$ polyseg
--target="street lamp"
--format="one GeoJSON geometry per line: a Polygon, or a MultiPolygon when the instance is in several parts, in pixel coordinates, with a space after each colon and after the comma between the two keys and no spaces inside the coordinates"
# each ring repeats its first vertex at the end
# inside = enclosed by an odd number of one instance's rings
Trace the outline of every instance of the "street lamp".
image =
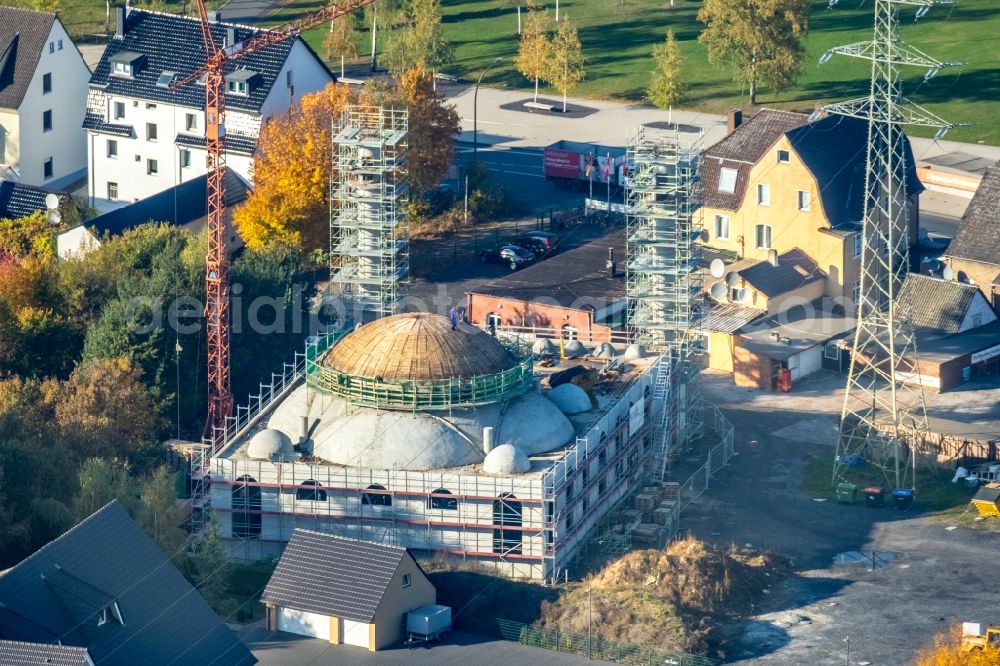
{"type": "Polygon", "coordinates": [[[478,90],[482,80],[487,72],[498,62],[500,62],[503,58],[498,56],[483,71],[480,75],[477,81],[474,92],[474,106],[473,113],[474,117],[473,122],[473,163],[477,162],[478,135],[477,128],[477,112],[478,90]]]}

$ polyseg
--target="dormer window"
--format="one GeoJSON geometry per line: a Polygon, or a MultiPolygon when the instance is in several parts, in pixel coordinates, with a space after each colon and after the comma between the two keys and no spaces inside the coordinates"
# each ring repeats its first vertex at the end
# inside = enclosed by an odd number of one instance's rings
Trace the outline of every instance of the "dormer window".
{"type": "Polygon", "coordinates": [[[111,70],[112,76],[131,78],[140,71],[145,60],[143,55],[135,52],[123,51],[116,54],[110,58],[111,70]]]}
{"type": "Polygon", "coordinates": [[[173,84],[177,76],[175,72],[165,70],[160,74],[156,83],[157,87],[168,88],[173,84]]]}
{"type": "Polygon", "coordinates": [[[124,625],[118,602],[114,601],[111,605],[101,610],[97,616],[97,626],[99,627],[104,625],[111,621],[115,621],[120,625],[124,625]]]}
{"type": "Polygon", "coordinates": [[[255,71],[245,70],[238,70],[226,75],[226,85],[228,93],[241,96],[248,96],[253,90],[256,84],[259,75],[255,71]]]}

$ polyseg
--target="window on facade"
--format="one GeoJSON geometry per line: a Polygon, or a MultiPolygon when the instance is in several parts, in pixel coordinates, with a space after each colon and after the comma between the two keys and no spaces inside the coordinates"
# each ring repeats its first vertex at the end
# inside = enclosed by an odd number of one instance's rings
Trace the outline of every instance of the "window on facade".
{"type": "Polygon", "coordinates": [[[293,85],[293,72],[291,69],[286,72],[286,87],[292,87],[293,85]]]}
{"type": "Polygon", "coordinates": [[[316,501],[323,502],[327,501],[327,493],[317,481],[311,479],[302,482],[301,486],[296,491],[296,500],[316,501]]]}
{"type": "Polygon", "coordinates": [[[63,41],[64,40],[60,39],[58,41],[58,50],[62,50],[63,48],[63,41]]]}
{"type": "Polygon", "coordinates": [[[780,163],[785,164],[789,163],[790,159],[789,151],[785,150],[777,150],[777,162],[780,163]]]}
{"type": "Polygon", "coordinates": [[[120,101],[116,101],[113,105],[113,118],[117,120],[124,119],[125,117],[125,103],[120,101]]]}
{"type": "Polygon", "coordinates": [[[719,184],[718,188],[720,192],[727,193],[735,193],[738,170],[735,169],[722,167],[720,170],[719,184]]]}
{"type": "Polygon", "coordinates": [[[497,313],[489,313],[486,318],[486,324],[488,328],[492,329],[496,329],[500,328],[502,324],[502,320],[501,316],[497,313]]]}
{"type": "Polygon", "coordinates": [[[433,491],[432,495],[429,499],[429,508],[441,510],[457,510],[458,506],[458,502],[457,498],[451,497],[452,493],[446,489],[440,488],[433,491]]]}
{"type": "Polygon", "coordinates": [[[863,237],[861,233],[858,233],[853,236],[853,258],[857,259],[861,257],[863,244],[863,237]]]}
{"type": "Polygon", "coordinates": [[[607,491],[607,484],[606,477],[602,477],[599,481],[598,488],[598,492],[599,496],[603,496],[607,491]]]}
{"type": "Polygon", "coordinates": [[[854,309],[856,313],[861,307],[861,287],[860,280],[854,282],[852,289],[852,297],[854,304],[854,309]]]}
{"type": "Polygon", "coordinates": [[[197,115],[193,113],[185,113],[185,131],[192,131],[197,129],[197,115]]]}
{"type": "Polygon", "coordinates": [[[152,123],[146,123],[146,134],[147,140],[152,141],[156,141],[158,136],[157,124],[152,123]]]}
{"type": "Polygon", "coordinates": [[[607,450],[606,449],[599,451],[598,460],[598,464],[603,467],[607,461],[607,450]]]}
{"type": "Polygon", "coordinates": [[[522,505],[512,493],[502,493],[493,503],[493,523],[496,527],[493,531],[493,552],[500,554],[520,554],[522,550],[522,535],[520,529],[504,529],[508,528],[520,528],[522,524],[522,505]]]}
{"type": "Polygon", "coordinates": [[[52,110],[45,110],[43,113],[42,126],[43,132],[52,131],[52,110]]]}
{"type": "Polygon", "coordinates": [[[186,168],[191,166],[191,151],[187,149],[180,149],[180,157],[181,167],[186,168]]]}
{"type": "Polygon", "coordinates": [[[130,63],[124,62],[114,62],[113,67],[112,74],[120,76],[124,76],[131,77],[132,73],[132,67],[130,63]]]}
{"type": "Polygon", "coordinates": [[[147,174],[152,175],[158,174],[158,161],[154,159],[147,159],[147,174]]]}
{"type": "Polygon", "coordinates": [[[717,214],[714,219],[715,227],[715,237],[719,240],[729,240],[730,236],[730,217],[727,215],[721,215],[717,214]]]}
{"type": "Polygon", "coordinates": [[[237,538],[260,538],[262,526],[261,505],[261,490],[259,486],[251,485],[256,483],[255,479],[247,475],[243,475],[236,480],[231,492],[232,518],[232,537],[237,538]]]}
{"type": "Polygon", "coordinates": [[[772,229],[770,225],[762,224],[758,224],[756,227],[756,249],[771,249],[772,245],[772,229]]]}
{"type": "Polygon", "coordinates": [[[42,90],[43,94],[51,93],[52,89],[52,73],[44,73],[42,81],[42,90]]]}
{"type": "Polygon", "coordinates": [[[839,360],[840,356],[840,349],[834,344],[830,344],[825,347],[824,353],[825,358],[833,360],[839,360]]]}
{"type": "Polygon", "coordinates": [[[107,182],[107,198],[111,201],[118,201],[118,184],[114,182],[107,182]]]}
{"type": "Polygon", "coordinates": [[[228,81],[227,86],[228,92],[237,95],[247,95],[247,81],[228,81]]]}
{"type": "Polygon", "coordinates": [[[366,490],[371,491],[384,491],[382,492],[366,492],[362,493],[361,501],[363,505],[382,506],[392,506],[392,498],[391,494],[387,493],[384,486],[377,484],[368,485],[366,490]]]}
{"type": "Polygon", "coordinates": [[[107,157],[111,159],[117,159],[118,155],[118,145],[117,140],[109,139],[107,141],[107,157]]]}
{"type": "Polygon", "coordinates": [[[406,588],[410,587],[412,583],[412,579],[411,574],[407,573],[408,574],[403,574],[402,579],[402,588],[406,588]]]}
{"type": "Polygon", "coordinates": [[[797,202],[798,210],[803,211],[809,211],[810,209],[811,197],[810,192],[801,190],[797,191],[797,202]]]}
{"type": "Polygon", "coordinates": [[[53,158],[49,157],[43,161],[43,179],[51,179],[53,176],[53,158]]]}
{"type": "Polygon", "coordinates": [[[54,42],[50,42],[48,46],[49,48],[49,53],[54,53],[55,49],[55,44],[54,42]]]}
{"type": "Polygon", "coordinates": [[[757,204],[766,206],[770,204],[770,189],[768,184],[757,184],[757,204]]]}

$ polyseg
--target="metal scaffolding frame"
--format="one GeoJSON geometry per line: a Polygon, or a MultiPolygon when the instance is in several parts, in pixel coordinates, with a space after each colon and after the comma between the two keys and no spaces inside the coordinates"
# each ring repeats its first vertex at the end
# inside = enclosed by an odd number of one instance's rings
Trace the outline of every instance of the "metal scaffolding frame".
{"type": "Polygon", "coordinates": [[[654,403],[659,411],[654,432],[654,481],[662,480],[678,443],[690,440],[700,429],[699,409],[700,393],[696,380],[700,367],[700,338],[694,329],[699,315],[697,304],[702,291],[701,258],[702,217],[697,214],[701,201],[700,159],[704,137],[682,138],[677,131],[662,131],[640,126],[627,147],[627,162],[631,171],[626,183],[627,258],[626,277],[629,300],[628,330],[634,341],[662,354],[657,369],[654,403]]]}
{"type": "Polygon", "coordinates": [[[409,274],[409,243],[403,222],[405,201],[408,193],[405,173],[408,133],[408,112],[404,109],[364,106],[349,106],[333,126],[333,147],[336,170],[331,183],[330,257],[332,294],[343,301],[358,322],[371,317],[376,318],[396,313],[404,296],[403,285],[409,274]]]}

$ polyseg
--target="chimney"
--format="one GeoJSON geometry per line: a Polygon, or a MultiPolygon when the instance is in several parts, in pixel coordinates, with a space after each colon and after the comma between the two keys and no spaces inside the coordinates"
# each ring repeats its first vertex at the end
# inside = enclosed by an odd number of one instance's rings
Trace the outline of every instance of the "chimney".
{"type": "Polygon", "coordinates": [[[732,109],[727,114],[727,135],[733,134],[738,127],[742,124],[742,111],[739,109],[732,109]]]}
{"type": "Polygon", "coordinates": [[[234,46],[236,41],[235,36],[235,30],[232,26],[227,28],[225,46],[226,48],[234,46]]]}
{"type": "Polygon", "coordinates": [[[222,12],[218,10],[214,10],[216,11],[211,11],[207,12],[207,16],[210,23],[218,23],[222,21],[222,12]]]}
{"type": "Polygon", "coordinates": [[[779,265],[778,254],[776,250],[773,249],[768,251],[768,261],[770,265],[776,267],[779,265]]]}
{"type": "Polygon", "coordinates": [[[614,248],[608,248],[608,258],[606,264],[606,268],[608,271],[611,278],[616,278],[616,263],[614,259],[614,248]]]}
{"type": "Polygon", "coordinates": [[[118,6],[116,9],[116,29],[114,37],[116,39],[121,39],[124,37],[126,30],[126,8],[122,6],[118,6]]]}
{"type": "Polygon", "coordinates": [[[484,454],[488,454],[493,450],[494,444],[494,431],[493,427],[485,426],[482,432],[482,438],[484,454]]]}

